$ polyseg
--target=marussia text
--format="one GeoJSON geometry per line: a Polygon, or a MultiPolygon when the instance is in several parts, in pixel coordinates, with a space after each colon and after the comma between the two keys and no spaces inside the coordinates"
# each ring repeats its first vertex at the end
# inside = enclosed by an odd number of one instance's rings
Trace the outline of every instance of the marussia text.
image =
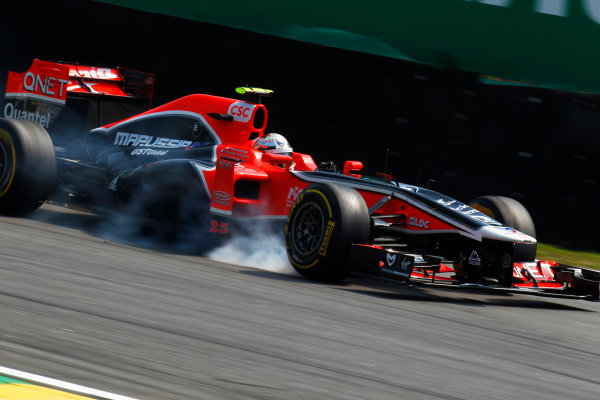
{"type": "Polygon", "coordinates": [[[199,146],[199,143],[186,140],[153,136],[133,133],[117,132],[115,138],[114,144],[122,146],[140,146],[147,147],[170,148],[193,147],[199,146]]]}

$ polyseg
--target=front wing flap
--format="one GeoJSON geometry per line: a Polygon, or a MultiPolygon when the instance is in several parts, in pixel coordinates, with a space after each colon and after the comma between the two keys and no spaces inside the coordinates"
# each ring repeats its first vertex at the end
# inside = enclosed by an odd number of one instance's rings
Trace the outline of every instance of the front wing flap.
{"type": "Polygon", "coordinates": [[[539,260],[532,262],[513,264],[513,282],[511,287],[500,286],[495,280],[483,280],[479,282],[465,282],[459,279],[451,261],[444,260],[440,257],[428,255],[413,254],[402,251],[401,247],[392,249],[374,245],[364,245],[354,244],[351,249],[350,257],[351,261],[350,269],[355,274],[375,275],[385,279],[402,282],[476,290],[496,291],[514,293],[581,299],[595,301],[599,301],[600,293],[600,271],[570,266],[553,261],[547,261],[539,260]]]}

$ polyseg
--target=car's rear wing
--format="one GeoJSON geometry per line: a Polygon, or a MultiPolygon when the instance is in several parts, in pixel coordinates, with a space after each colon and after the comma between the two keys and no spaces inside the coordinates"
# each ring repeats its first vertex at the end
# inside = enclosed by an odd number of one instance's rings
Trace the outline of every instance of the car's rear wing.
{"type": "Polygon", "coordinates": [[[75,63],[62,63],[69,66],[69,84],[67,88],[67,95],[80,94],[94,96],[111,96],[135,98],[147,99],[148,103],[151,103],[155,76],[151,74],[121,67],[111,68],[102,68],[86,66],[75,63]]]}
{"type": "Polygon", "coordinates": [[[8,76],[2,116],[6,118],[25,119],[38,123],[48,129],[52,127],[54,122],[71,97],[94,97],[106,100],[110,99],[131,100],[142,103],[147,110],[151,103],[155,77],[151,74],[124,68],[104,68],[81,65],[77,63],[57,62],[52,62],[35,59],[29,69],[23,73],[9,71],[8,76]]]}
{"type": "Polygon", "coordinates": [[[75,132],[82,134],[95,127],[126,118],[149,109],[151,104],[155,78],[152,74],[119,67],[105,68],[81,65],[77,63],[44,61],[35,59],[29,69],[23,73],[9,71],[1,116],[6,118],[25,119],[39,124],[51,132],[51,136],[63,136],[68,132],[68,138],[60,138],[59,142],[68,141],[76,136],[75,132]]]}

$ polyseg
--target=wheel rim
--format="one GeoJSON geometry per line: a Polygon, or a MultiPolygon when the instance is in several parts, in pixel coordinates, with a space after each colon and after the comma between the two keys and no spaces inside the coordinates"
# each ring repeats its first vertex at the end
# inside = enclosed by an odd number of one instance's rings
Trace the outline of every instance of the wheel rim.
{"type": "Polygon", "coordinates": [[[322,209],[315,202],[310,202],[302,205],[298,211],[292,227],[292,242],[297,252],[302,256],[307,256],[319,250],[324,235],[325,221],[322,209]]]}

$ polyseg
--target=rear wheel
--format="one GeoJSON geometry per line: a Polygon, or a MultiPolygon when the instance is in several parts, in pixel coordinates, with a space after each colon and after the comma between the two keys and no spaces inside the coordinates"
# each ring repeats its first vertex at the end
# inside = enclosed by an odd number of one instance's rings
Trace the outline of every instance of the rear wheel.
{"type": "Polygon", "coordinates": [[[367,243],[370,236],[370,219],[367,207],[362,197],[355,189],[330,183],[311,185],[300,194],[293,205],[287,220],[285,232],[287,254],[295,270],[309,279],[325,281],[338,281],[344,279],[348,274],[348,259],[350,247],[353,243],[367,243]]]}
{"type": "Polygon", "coordinates": [[[54,190],[56,179],[56,161],[53,144],[46,130],[39,125],[29,121],[12,119],[0,119],[0,213],[10,215],[23,215],[31,212],[38,208],[54,190]]]}

